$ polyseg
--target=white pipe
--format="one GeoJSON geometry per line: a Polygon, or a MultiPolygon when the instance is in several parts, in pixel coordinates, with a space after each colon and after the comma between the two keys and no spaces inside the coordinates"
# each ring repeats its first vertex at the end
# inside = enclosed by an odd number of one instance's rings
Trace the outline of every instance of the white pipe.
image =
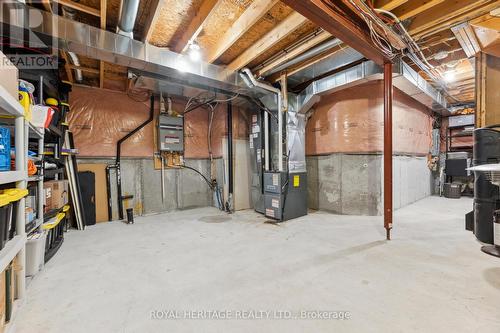
{"type": "MultiPolygon", "coordinates": [[[[278,119],[278,135],[279,139],[278,152],[278,171],[284,171],[283,162],[283,122],[282,105],[282,101],[281,90],[274,87],[270,85],[260,82],[256,80],[253,74],[248,68],[243,68],[242,72],[247,75],[253,85],[260,88],[274,93],[277,95],[278,119]]],[[[267,112],[266,111],[264,117],[265,149],[265,170],[269,172],[269,138],[268,127],[269,117],[267,112]]]]}

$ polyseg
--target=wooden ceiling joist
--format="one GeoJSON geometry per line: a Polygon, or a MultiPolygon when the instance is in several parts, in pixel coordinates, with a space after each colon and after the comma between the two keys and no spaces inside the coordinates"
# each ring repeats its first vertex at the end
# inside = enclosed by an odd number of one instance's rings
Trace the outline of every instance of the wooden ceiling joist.
{"type": "Polygon", "coordinates": [[[428,10],[437,5],[444,2],[446,0],[420,0],[416,1],[411,1],[404,4],[393,10],[393,14],[395,14],[400,20],[404,20],[415,16],[427,10],[428,10]]]}
{"type": "Polygon", "coordinates": [[[93,16],[100,17],[101,14],[99,9],[93,8],[70,0],[54,0],[54,2],[56,2],[60,4],[61,5],[72,8],[79,11],[86,13],[93,16]]]}
{"type": "Polygon", "coordinates": [[[232,62],[227,67],[232,70],[237,70],[242,68],[261,55],[267,50],[276,44],[289,34],[308,21],[307,19],[298,13],[294,12],[263,37],[247,49],[232,62]]]}
{"type": "Polygon", "coordinates": [[[79,70],[83,72],[86,72],[96,74],[100,74],[100,70],[95,68],[86,67],[73,65],[74,64],[68,64],[68,67],[75,70],[79,70]]]}
{"type": "Polygon", "coordinates": [[[332,1],[322,0],[303,0],[299,1],[293,0],[281,0],[286,4],[309,19],[318,26],[323,28],[334,36],[338,36],[348,45],[355,49],[366,57],[381,65],[390,60],[381,50],[375,47],[370,37],[363,24],[359,22],[360,18],[344,10],[339,5],[332,1]]]}
{"type": "Polygon", "coordinates": [[[65,63],[64,67],[68,80],[72,83],[74,83],[74,78],[72,70],[70,67],[70,63],[67,55],[65,51],[60,51],[61,57],[64,59],[65,63]]]}
{"type": "Polygon", "coordinates": [[[379,0],[375,2],[375,7],[381,9],[388,10],[386,11],[391,11],[396,8],[406,3],[409,0],[379,0]]]}
{"type": "Polygon", "coordinates": [[[451,1],[446,1],[436,6],[424,15],[419,15],[413,20],[408,29],[410,34],[416,39],[447,29],[451,26],[474,18],[490,11],[496,8],[500,5],[500,0],[455,0],[451,1]]]}
{"type": "Polygon", "coordinates": [[[257,71],[257,76],[261,76],[267,72],[281,65],[303,53],[321,43],[325,41],[329,38],[331,38],[331,34],[325,31],[322,31],[315,36],[306,41],[298,46],[286,52],[281,56],[273,61],[268,63],[263,67],[257,71]]]}
{"type": "Polygon", "coordinates": [[[255,0],[243,13],[231,27],[230,29],[226,31],[222,37],[214,47],[208,52],[207,61],[211,63],[216,60],[226,51],[242,36],[264,16],[279,0],[255,0]]]}
{"type": "Polygon", "coordinates": [[[223,0],[204,0],[201,5],[195,16],[191,21],[189,25],[182,34],[177,42],[171,50],[178,53],[185,51],[189,44],[191,42],[196,39],[199,34],[202,30],[207,21],[211,14],[223,0]]]}
{"type": "Polygon", "coordinates": [[[152,0],[152,2],[149,8],[149,11],[144,28],[142,39],[143,42],[148,42],[150,39],[153,32],[155,26],[159,18],[160,14],[160,10],[164,3],[164,0],[152,0]]]}
{"type": "MultiPolygon", "coordinates": [[[[101,29],[106,30],[107,14],[107,0],[100,0],[100,21],[101,29]]],[[[104,87],[105,64],[104,61],[100,61],[99,74],[99,85],[101,89],[104,87]]]]}

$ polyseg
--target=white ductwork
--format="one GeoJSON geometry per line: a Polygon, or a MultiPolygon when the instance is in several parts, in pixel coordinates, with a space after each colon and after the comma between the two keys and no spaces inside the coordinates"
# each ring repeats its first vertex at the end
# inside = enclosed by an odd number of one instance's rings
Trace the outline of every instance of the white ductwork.
{"type": "Polygon", "coordinates": [[[118,24],[117,29],[117,33],[121,35],[126,36],[133,39],[133,31],[135,24],[139,7],[140,0],[122,0],[120,7],[120,15],[118,24]]]}

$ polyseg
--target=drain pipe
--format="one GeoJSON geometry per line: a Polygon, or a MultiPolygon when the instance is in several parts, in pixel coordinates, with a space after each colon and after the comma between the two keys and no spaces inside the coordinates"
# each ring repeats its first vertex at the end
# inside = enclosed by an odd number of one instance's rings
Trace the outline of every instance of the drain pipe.
{"type": "MultiPolygon", "coordinates": [[[[269,91],[276,94],[278,99],[277,103],[278,113],[278,135],[280,143],[278,146],[278,171],[284,171],[283,164],[283,124],[282,105],[282,101],[281,90],[274,87],[270,85],[257,81],[254,76],[252,72],[247,68],[243,68],[242,73],[246,75],[250,81],[253,86],[269,91]]],[[[264,120],[265,152],[265,171],[270,171],[269,150],[269,116],[266,111],[264,114],[264,120]]]]}
{"type": "Polygon", "coordinates": [[[117,33],[121,35],[126,36],[133,39],[133,31],[138,11],[140,0],[122,0],[120,6],[120,15],[118,24],[117,29],[117,33]]]}
{"type": "MultiPolygon", "coordinates": [[[[62,5],[62,9],[63,17],[70,19],[74,21],[75,19],[76,14],[76,10],[73,9],[62,5]]],[[[68,55],[73,65],[79,67],[81,66],[78,56],[73,52],[67,52],[68,55]]],[[[82,71],[78,69],[75,69],[75,80],[79,83],[83,82],[83,78],[82,71]]]]}
{"type": "Polygon", "coordinates": [[[227,123],[228,129],[227,136],[228,144],[227,142],[228,156],[228,200],[226,204],[226,210],[229,214],[233,209],[233,199],[234,185],[233,162],[233,132],[232,134],[233,126],[233,122],[232,115],[233,117],[232,103],[230,100],[227,105],[227,123]]]}
{"type": "Polygon", "coordinates": [[[116,161],[114,166],[109,166],[109,168],[116,168],[117,188],[117,195],[119,215],[119,219],[123,221],[123,200],[132,199],[134,195],[123,196],[122,193],[121,168],[120,169],[121,157],[121,147],[122,143],[132,136],[148,124],[153,121],[154,117],[154,95],[151,95],[150,102],[150,111],[149,118],[117,142],[116,161]]]}

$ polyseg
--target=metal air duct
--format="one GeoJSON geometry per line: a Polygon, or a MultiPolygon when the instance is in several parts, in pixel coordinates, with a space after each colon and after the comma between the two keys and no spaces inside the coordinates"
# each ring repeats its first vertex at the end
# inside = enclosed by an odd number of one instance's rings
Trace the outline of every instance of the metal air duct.
{"type": "Polygon", "coordinates": [[[121,35],[126,36],[133,39],[133,31],[135,24],[139,7],[140,0],[122,0],[120,7],[120,15],[118,24],[117,29],[117,33],[121,35]]]}
{"type": "MultiPolygon", "coordinates": [[[[327,94],[371,81],[383,79],[383,69],[372,61],[366,61],[343,71],[319,80],[313,82],[305,89],[300,94],[296,95],[299,113],[306,113],[315,104],[320,100],[322,96],[327,94]]],[[[422,77],[408,65],[402,61],[397,61],[393,66],[393,84],[394,86],[422,104],[435,111],[444,115],[449,114],[447,102],[443,95],[434,88],[422,77]]]]}

